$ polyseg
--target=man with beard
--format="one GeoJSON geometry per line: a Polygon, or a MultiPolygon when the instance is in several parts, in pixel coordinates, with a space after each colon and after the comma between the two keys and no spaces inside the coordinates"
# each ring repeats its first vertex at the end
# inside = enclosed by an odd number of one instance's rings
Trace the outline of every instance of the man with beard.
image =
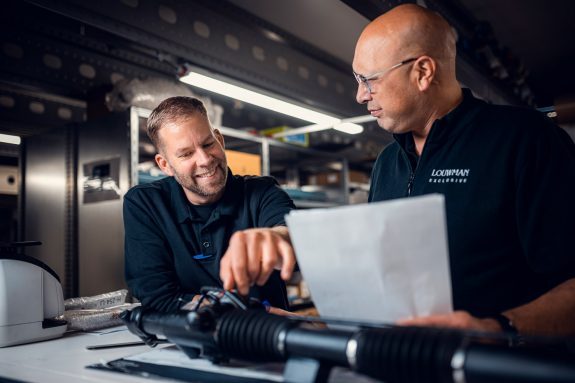
{"type": "Polygon", "coordinates": [[[219,286],[229,290],[235,287],[239,293],[268,301],[273,307],[288,308],[284,281],[289,279],[296,262],[283,218],[295,205],[272,177],[246,177],[233,175],[228,168],[224,148],[224,139],[220,132],[211,126],[204,106],[200,100],[188,97],[173,97],[165,100],[151,114],[147,123],[147,133],[158,150],[155,159],[160,169],[170,177],[152,183],[135,186],[124,197],[125,255],[125,269],[127,283],[134,296],[146,306],[162,311],[175,311],[192,302],[203,286],[219,286]]]}
{"type": "Polygon", "coordinates": [[[403,324],[447,326],[480,330],[563,335],[575,335],[575,265],[573,234],[575,230],[575,146],[566,133],[537,111],[525,108],[491,105],[475,98],[467,88],[462,90],[456,78],[456,37],[450,26],[440,15],[414,4],[403,4],[378,17],[364,29],[356,46],[352,69],[358,82],[357,101],[365,105],[381,127],[394,135],[395,142],[385,148],[376,161],[372,174],[369,198],[370,202],[435,193],[445,196],[454,313],[409,319],[403,324]]]}

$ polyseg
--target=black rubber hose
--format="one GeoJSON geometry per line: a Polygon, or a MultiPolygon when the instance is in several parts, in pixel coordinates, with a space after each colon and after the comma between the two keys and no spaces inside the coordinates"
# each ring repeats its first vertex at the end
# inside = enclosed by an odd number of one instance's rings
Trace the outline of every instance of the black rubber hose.
{"type": "Polygon", "coordinates": [[[411,327],[395,327],[389,329],[373,330],[362,330],[354,337],[357,343],[356,365],[354,369],[359,372],[385,381],[389,383],[415,383],[419,382],[436,383],[453,382],[451,363],[455,351],[461,346],[463,339],[462,334],[458,332],[435,329],[411,327]]]}
{"type": "Polygon", "coordinates": [[[297,324],[288,319],[257,310],[252,310],[244,311],[236,310],[225,313],[222,317],[216,329],[215,339],[222,352],[232,357],[261,362],[264,361],[277,361],[286,360],[279,344],[282,340],[279,333],[287,330],[297,324]]]}

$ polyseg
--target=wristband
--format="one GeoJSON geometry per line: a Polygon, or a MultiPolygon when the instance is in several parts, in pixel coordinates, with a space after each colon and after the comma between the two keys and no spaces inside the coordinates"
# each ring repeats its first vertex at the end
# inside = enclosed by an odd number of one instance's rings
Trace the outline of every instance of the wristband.
{"type": "Polygon", "coordinates": [[[498,323],[503,331],[504,332],[508,334],[514,335],[518,335],[518,330],[510,319],[502,314],[496,314],[491,317],[491,318],[498,322],[498,323]]]}

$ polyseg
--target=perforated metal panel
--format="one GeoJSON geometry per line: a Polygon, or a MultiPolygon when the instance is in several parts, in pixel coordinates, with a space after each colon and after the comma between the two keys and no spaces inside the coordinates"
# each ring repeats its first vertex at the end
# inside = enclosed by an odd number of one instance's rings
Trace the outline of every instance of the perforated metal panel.
{"type": "MultiPolygon", "coordinates": [[[[343,116],[356,115],[361,109],[354,104],[353,99],[356,84],[347,65],[301,42],[226,2],[198,1],[191,2],[150,0],[137,2],[119,1],[108,1],[104,7],[100,2],[35,0],[33,3],[62,14],[71,19],[118,37],[145,47],[143,52],[156,59],[156,63],[142,62],[143,66],[165,72],[166,68],[160,59],[165,59],[174,63],[185,61],[271,91],[343,116]]],[[[108,41],[95,40],[87,28],[85,36],[77,37],[80,46],[89,48],[92,52],[82,52],[74,58],[94,68],[92,78],[78,78],[80,83],[97,84],[101,73],[107,73],[98,55],[107,46],[107,57],[123,54],[122,60],[134,62],[135,57],[128,57],[121,49],[111,50],[108,41]]],[[[49,53],[60,48],[53,44],[44,49],[49,53]]],[[[67,41],[71,40],[70,33],[57,36],[67,41]]],[[[107,65],[115,66],[113,61],[107,60],[107,65]]],[[[122,73],[121,68],[116,66],[117,73],[122,73]]]]}

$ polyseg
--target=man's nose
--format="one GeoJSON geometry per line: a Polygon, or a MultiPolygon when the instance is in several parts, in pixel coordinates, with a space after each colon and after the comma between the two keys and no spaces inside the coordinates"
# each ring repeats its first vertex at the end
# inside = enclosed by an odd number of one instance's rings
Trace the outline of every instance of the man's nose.
{"type": "Polygon", "coordinates": [[[196,151],[196,160],[197,164],[201,165],[205,164],[209,164],[211,161],[211,157],[212,157],[207,151],[203,149],[200,149],[196,151]]]}
{"type": "Polygon", "coordinates": [[[371,95],[367,87],[367,86],[362,83],[358,83],[357,91],[356,96],[356,101],[361,104],[364,104],[371,100],[371,95]]]}

